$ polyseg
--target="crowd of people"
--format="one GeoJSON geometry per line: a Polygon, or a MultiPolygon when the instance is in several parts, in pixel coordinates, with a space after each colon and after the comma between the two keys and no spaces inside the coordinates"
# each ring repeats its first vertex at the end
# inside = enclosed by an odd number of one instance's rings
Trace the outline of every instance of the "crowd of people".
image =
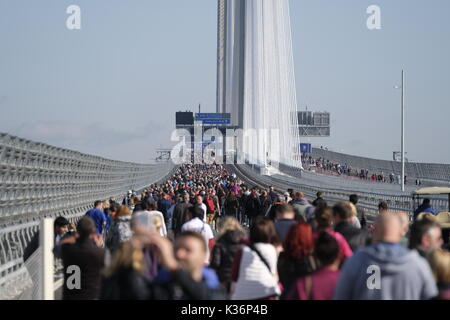
{"type": "MultiPolygon", "coordinates": [[[[315,158],[310,155],[306,154],[302,154],[302,161],[305,169],[310,170],[314,169],[319,172],[323,172],[328,173],[335,174],[339,176],[344,176],[357,178],[364,180],[375,182],[387,183],[394,184],[401,184],[401,175],[392,172],[388,174],[384,173],[383,171],[379,172],[373,172],[363,168],[353,168],[349,165],[347,163],[343,164],[337,163],[321,157],[315,158]]],[[[419,186],[423,183],[419,178],[415,178],[415,185],[419,186]]],[[[404,179],[405,185],[409,181],[405,175],[404,179]]]]}
{"type": "Polygon", "coordinates": [[[179,167],[170,179],[161,184],[155,184],[140,192],[129,191],[122,201],[96,201],[93,207],[77,222],[76,230],[68,231],[69,221],[55,220],[55,254],[62,259],[65,271],[64,300],[76,299],[209,300],[213,299],[252,300],[283,299],[292,300],[373,299],[450,299],[450,252],[444,248],[440,225],[433,220],[434,215],[430,212],[420,214],[411,226],[406,213],[390,211],[385,203],[380,203],[379,213],[374,221],[368,222],[367,212],[358,204],[358,195],[351,195],[348,202],[328,203],[325,194],[318,192],[315,200],[309,202],[301,191],[288,190],[280,193],[272,187],[264,188],[247,185],[222,165],[194,165],[186,164],[179,167]],[[81,269],[79,285],[70,282],[72,278],[68,268],[74,265],[81,269]]]}

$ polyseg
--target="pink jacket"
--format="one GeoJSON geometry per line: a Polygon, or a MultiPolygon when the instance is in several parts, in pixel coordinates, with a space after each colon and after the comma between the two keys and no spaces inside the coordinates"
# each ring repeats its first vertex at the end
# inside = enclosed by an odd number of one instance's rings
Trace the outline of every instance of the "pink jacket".
{"type": "Polygon", "coordinates": [[[296,283],[287,295],[286,298],[288,300],[331,300],[340,274],[340,272],[332,270],[326,267],[318,270],[309,276],[310,280],[310,288],[308,293],[306,282],[306,277],[296,280],[296,283]]]}
{"type": "MultiPolygon", "coordinates": [[[[319,230],[321,231],[325,231],[333,237],[335,238],[339,245],[340,257],[344,260],[352,256],[353,252],[343,235],[330,229],[325,229],[327,230],[319,230]]],[[[316,241],[318,237],[319,233],[317,231],[313,233],[313,237],[314,241],[316,241]]]]}

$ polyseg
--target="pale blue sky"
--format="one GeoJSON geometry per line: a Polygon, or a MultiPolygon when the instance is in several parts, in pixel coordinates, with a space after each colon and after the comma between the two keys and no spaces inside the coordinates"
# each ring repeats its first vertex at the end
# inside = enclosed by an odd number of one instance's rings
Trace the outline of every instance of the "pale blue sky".
{"type": "MultiPolygon", "coordinates": [[[[210,0],[37,0],[0,0],[0,131],[114,159],[145,162],[154,157],[154,149],[166,145],[174,125],[174,114],[176,110],[195,109],[200,101],[204,111],[215,111],[216,69],[216,0],[210,0]],[[66,7],[72,4],[81,6],[82,30],[72,32],[66,28],[66,7]]],[[[400,92],[392,88],[400,81],[400,69],[406,69],[407,111],[406,125],[408,155],[411,160],[450,163],[449,139],[450,135],[450,19],[450,1],[446,0],[290,0],[298,99],[301,108],[308,104],[310,110],[326,110],[332,113],[332,138],[310,139],[314,144],[327,146],[335,150],[372,157],[390,159],[394,150],[399,148],[400,92]],[[382,12],[382,30],[369,31],[366,26],[366,8],[372,4],[380,5],[382,12]]]]}

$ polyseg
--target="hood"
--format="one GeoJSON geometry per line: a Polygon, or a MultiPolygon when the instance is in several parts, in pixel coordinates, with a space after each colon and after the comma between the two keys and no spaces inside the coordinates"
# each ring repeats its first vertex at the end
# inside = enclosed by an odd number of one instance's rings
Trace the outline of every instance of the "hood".
{"type": "Polygon", "coordinates": [[[409,268],[410,263],[417,259],[419,257],[417,252],[414,250],[410,250],[405,247],[399,243],[394,244],[382,243],[377,243],[362,250],[372,259],[371,263],[380,266],[383,272],[390,273],[397,273],[409,268]]]}
{"type": "Polygon", "coordinates": [[[303,199],[297,199],[293,201],[294,204],[305,205],[309,205],[309,203],[306,199],[302,198],[303,199]]]}

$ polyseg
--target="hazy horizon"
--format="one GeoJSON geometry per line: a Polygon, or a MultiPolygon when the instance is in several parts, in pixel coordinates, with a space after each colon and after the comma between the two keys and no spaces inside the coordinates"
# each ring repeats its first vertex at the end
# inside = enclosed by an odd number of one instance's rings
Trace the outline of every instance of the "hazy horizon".
{"type": "MultiPolygon", "coordinates": [[[[137,0],[131,3],[115,0],[29,1],[17,0],[0,2],[0,37],[2,45],[0,64],[0,131],[32,140],[112,159],[144,163],[155,157],[155,148],[166,147],[175,124],[175,111],[196,111],[200,102],[204,112],[214,112],[216,98],[217,4],[216,0],[137,0]],[[81,7],[81,30],[67,30],[66,25],[66,7],[74,4],[81,7]]],[[[332,2],[324,0],[291,0],[291,15],[298,108],[303,111],[306,104],[311,111],[330,111],[332,121],[330,138],[303,138],[301,142],[310,142],[316,146],[325,146],[334,151],[372,158],[392,160],[392,152],[400,149],[400,91],[392,88],[400,83],[401,69],[406,71],[406,150],[410,162],[450,163],[450,148],[445,147],[450,136],[450,92],[447,88],[450,83],[450,21],[447,16],[450,11],[450,1],[437,0],[432,3],[422,0],[345,0],[332,2]],[[366,26],[367,6],[376,4],[381,8],[381,30],[369,31],[366,26]]]]}

